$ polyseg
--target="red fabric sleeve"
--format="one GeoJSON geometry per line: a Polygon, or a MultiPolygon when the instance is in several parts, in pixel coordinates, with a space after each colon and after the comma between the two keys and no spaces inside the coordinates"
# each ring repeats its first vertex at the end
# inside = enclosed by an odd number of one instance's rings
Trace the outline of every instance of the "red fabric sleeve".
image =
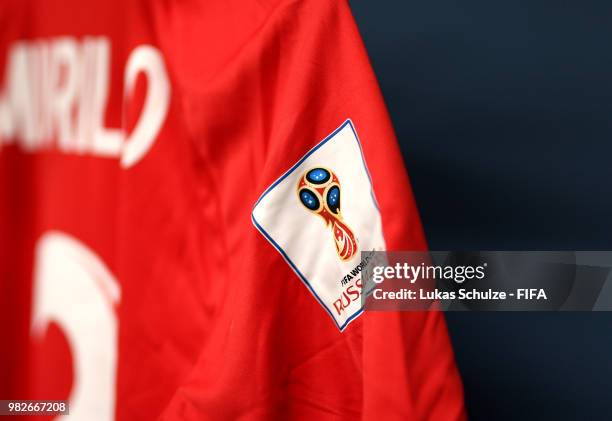
{"type": "MultiPolygon", "coordinates": [[[[270,6],[269,15],[242,41],[236,41],[234,50],[226,51],[227,60],[211,71],[202,52],[194,51],[188,77],[175,76],[183,84],[185,116],[199,155],[209,166],[202,170],[202,184],[216,189],[218,212],[222,216],[218,226],[235,261],[228,264],[224,274],[236,290],[218,293],[233,310],[222,310],[197,364],[168,406],[163,419],[219,419],[225,417],[247,419],[456,420],[465,418],[462,387],[442,313],[365,313],[341,333],[279,255],[251,224],[247,214],[259,196],[278,177],[346,119],[351,118],[359,135],[380,209],[388,250],[423,250],[427,247],[405,169],[380,91],[346,1],[310,0],[286,1],[270,6]],[[223,356],[213,364],[210,360],[212,355],[223,356]],[[223,179],[223,187],[215,187],[215,180],[223,179]]],[[[181,55],[180,47],[169,58],[181,55]]],[[[225,288],[216,285],[213,292],[225,288]]]]}

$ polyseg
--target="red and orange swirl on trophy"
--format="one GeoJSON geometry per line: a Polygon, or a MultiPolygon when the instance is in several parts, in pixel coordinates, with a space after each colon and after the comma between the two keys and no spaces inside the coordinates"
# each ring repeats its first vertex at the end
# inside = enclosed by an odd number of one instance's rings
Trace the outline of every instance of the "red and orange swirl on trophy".
{"type": "Polygon", "coordinates": [[[316,167],[305,172],[298,182],[297,191],[300,202],[310,211],[322,217],[325,222],[326,226],[331,227],[336,248],[337,254],[342,261],[346,261],[354,257],[358,250],[358,246],[353,232],[343,220],[340,207],[340,183],[337,175],[327,168],[316,167]]]}

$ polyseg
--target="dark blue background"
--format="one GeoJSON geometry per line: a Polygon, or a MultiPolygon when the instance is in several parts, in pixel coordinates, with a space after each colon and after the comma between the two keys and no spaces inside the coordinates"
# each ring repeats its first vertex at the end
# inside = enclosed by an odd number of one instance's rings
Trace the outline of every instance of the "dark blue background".
{"type": "MultiPolygon", "coordinates": [[[[430,245],[433,250],[612,249],[612,1],[543,1],[459,1],[351,0],[351,4],[390,111],[407,164],[430,245]]],[[[612,313],[452,313],[447,316],[458,362],[464,380],[468,409],[472,420],[612,419],[612,313]]]]}

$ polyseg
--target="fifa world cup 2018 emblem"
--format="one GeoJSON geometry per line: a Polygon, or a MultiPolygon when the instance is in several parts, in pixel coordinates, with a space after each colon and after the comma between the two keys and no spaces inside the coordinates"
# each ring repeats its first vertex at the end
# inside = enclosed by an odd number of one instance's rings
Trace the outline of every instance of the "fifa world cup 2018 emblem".
{"type": "Polygon", "coordinates": [[[308,210],[322,217],[327,227],[331,227],[336,248],[337,254],[342,261],[347,261],[353,257],[358,251],[358,246],[352,231],[343,220],[341,213],[340,200],[340,183],[338,177],[331,170],[324,168],[318,167],[307,170],[298,181],[297,190],[298,197],[303,206],[308,210]]]}

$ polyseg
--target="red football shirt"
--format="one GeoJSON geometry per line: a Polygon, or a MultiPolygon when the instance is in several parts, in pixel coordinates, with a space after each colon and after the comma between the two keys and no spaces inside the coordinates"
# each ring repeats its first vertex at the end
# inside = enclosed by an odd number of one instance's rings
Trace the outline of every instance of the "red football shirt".
{"type": "Polygon", "coordinates": [[[12,0],[0,4],[0,310],[4,343],[0,352],[0,398],[70,399],[72,420],[321,419],[451,420],[464,418],[462,388],[441,313],[361,313],[360,254],[369,250],[419,250],[426,245],[403,164],[381,95],[346,2],[315,0],[142,1],[12,0]]]}

